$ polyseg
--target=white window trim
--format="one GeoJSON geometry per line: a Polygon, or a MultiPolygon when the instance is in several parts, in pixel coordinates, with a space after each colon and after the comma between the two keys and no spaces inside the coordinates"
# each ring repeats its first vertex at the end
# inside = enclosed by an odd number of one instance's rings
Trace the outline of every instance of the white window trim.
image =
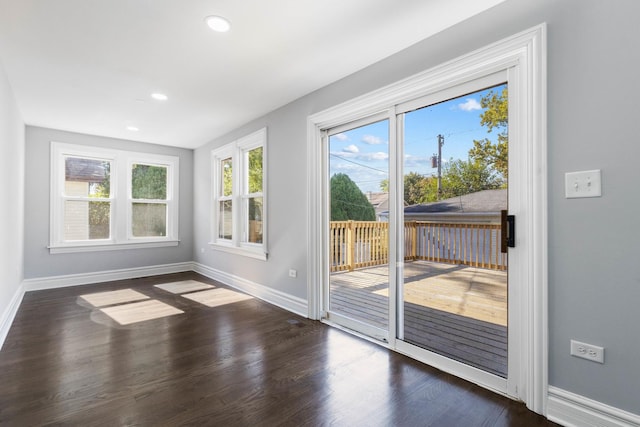
{"type": "Polygon", "coordinates": [[[179,226],[179,196],[178,191],[179,157],[147,153],[140,153],[121,150],[115,150],[82,145],[51,142],[50,227],[50,243],[48,247],[51,254],[117,250],[175,246],[179,244],[178,232],[179,226]],[[65,156],[74,156],[84,158],[94,158],[112,161],[111,186],[111,199],[112,207],[110,239],[71,241],[64,241],[64,201],[62,196],[64,187],[65,156]],[[152,237],[133,237],[131,229],[132,202],[131,191],[131,168],[133,164],[167,166],[167,210],[168,216],[166,236],[152,237]]]}
{"type": "Polygon", "coordinates": [[[209,244],[212,249],[249,257],[262,260],[266,260],[268,256],[267,245],[267,175],[266,171],[267,159],[267,129],[263,128],[255,132],[211,151],[212,178],[211,229],[211,240],[209,244]],[[246,199],[260,194],[247,194],[247,184],[245,178],[248,173],[248,167],[244,153],[259,147],[263,148],[263,190],[261,194],[263,201],[262,225],[263,229],[263,241],[259,244],[247,242],[245,229],[247,214],[244,207],[246,199]],[[233,223],[232,240],[219,238],[219,224],[218,220],[221,182],[221,172],[220,168],[221,160],[232,158],[233,175],[232,202],[232,217],[233,223]]]}

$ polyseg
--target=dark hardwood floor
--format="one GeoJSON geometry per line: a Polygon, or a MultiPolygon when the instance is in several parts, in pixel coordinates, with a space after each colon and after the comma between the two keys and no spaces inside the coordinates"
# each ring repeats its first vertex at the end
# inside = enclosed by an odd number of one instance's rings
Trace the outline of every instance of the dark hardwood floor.
{"type": "Polygon", "coordinates": [[[152,285],[191,279],[225,287],[195,273],[178,274],[27,293],[0,354],[0,424],[20,426],[59,425],[88,426],[168,426],[191,425],[252,426],[547,426],[554,424],[527,410],[525,406],[376,345],[315,321],[308,320],[256,299],[209,307],[157,288],[152,285]],[[183,313],[122,326],[84,300],[80,295],[128,288],[183,311],[183,313]]]}

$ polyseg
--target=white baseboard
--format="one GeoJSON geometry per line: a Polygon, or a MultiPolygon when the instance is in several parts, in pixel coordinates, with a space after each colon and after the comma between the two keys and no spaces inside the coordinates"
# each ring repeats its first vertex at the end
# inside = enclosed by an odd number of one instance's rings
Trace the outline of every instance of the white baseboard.
{"type": "Polygon", "coordinates": [[[21,284],[16,291],[13,296],[8,306],[1,315],[0,320],[0,350],[2,349],[3,345],[8,334],[10,328],[14,320],[25,293],[23,284],[21,284]]]}
{"type": "Polygon", "coordinates": [[[640,415],[638,415],[615,408],[577,394],[572,393],[556,387],[550,386],[548,394],[547,415],[548,419],[567,427],[627,427],[640,426],[640,415]]]}
{"type": "Polygon", "coordinates": [[[179,263],[151,266],[114,270],[86,273],[56,276],[23,280],[22,284],[25,292],[39,290],[51,289],[72,286],[106,282],[127,279],[151,276],[175,273],[193,270],[193,262],[179,263]]]}
{"type": "Polygon", "coordinates": [[[307,300],[293,296],[248,280],[204,265],[199,263],[193,263],[193,271],[249,294],[260,299],[306,318],[308,317],[308,305],[307,300]]]}

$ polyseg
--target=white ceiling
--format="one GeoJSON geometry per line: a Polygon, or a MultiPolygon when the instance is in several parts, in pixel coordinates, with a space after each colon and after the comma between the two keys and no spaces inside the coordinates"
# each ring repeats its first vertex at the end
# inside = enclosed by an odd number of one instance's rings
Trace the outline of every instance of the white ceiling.
{"type": "Polygon", "coordinates": [[[484,10],[504,0],[91,0],[0,0],[0,56],[25,122],[31,125],[188,148],[195,148],[289,102],[363,68],[484,10]],[[231,31],[223,34],[212,32],[203,21],[208,15],[223,15],[233,23],[231,31]],[[150,98],[152,92],[163,92],[170,98],[166,101],[157,101],[150,98]],[[127,131],[128,124],[138,127],[138,132],[127,131]]]}

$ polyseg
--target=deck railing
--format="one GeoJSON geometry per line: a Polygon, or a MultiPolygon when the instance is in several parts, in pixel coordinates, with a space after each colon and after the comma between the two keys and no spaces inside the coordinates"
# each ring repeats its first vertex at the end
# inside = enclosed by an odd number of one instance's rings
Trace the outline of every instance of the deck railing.
{"type": "MultiPolygon", "coordinates": [[[[496,224],[450,223],[428,221],[406,221],[404,227],[404,245],[405,261],[422,260],[465,265],[496,270],[507,270],[507,255],[500,252],[501,226],[496,224]]],[[[330,260],[331,272],[342,271],[351,271],[357,268],[387,264],[389,253],[389,231],[387,222],[363,221],[331,221],[329,230],[330,238],[330,260]]]]}

